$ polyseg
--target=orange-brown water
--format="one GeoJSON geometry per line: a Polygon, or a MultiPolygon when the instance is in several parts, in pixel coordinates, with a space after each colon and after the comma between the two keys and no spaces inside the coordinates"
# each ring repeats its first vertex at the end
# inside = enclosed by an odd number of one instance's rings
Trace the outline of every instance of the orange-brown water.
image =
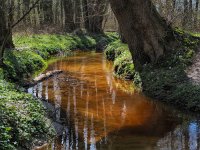
{"type": "Polygon", "coordinates": [[[74,56],[60,59],[54,63],[49,65],[47,71],[56,70],[63,70],[64,73],[54,77],[31,88],[28,91],[36,96],[48,99],[56,111],[55,116],[55,121],[64,123],[63,135],[42,149],[69,150],[67,149],[93,150],[97,149],[106,150],[152,150],[156,149],[163,150],[182,150],[186,149],[196,150],[200,148],[200,133],[199,120],[190,116],[184,115],[173,109],[151,100],[141,94],[134,91],[134,87],[131,82],[122,81],[113,77],[112,70],[112,64],[106,61],[101,53],[89,52],[91,53],[78,53],[74,56]]]}

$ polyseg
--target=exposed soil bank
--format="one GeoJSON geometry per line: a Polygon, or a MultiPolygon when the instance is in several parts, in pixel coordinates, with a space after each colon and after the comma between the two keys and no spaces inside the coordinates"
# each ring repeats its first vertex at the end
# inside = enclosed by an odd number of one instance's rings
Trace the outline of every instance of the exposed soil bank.
{"type": "Polygon", "coordinates": [[[199,64],[198,58],[198,49],[200,42],[199,37],[193,36],[178,30],[174,33],[176,34],[177,41],[179,41],[182,46],[172,51],[172,53],[167,55],[156,64],[146,64],[144,67],[142,72],[138,73],[135,71],[134,66],[131,65],[132,60],[127,46],[119,41],[110,44],[104,52],[107,59],[114,61],[114,67],[113,69],[116,76],[121,78],[133,80],[143,91],[147,95],[154,99],[158,99],[159,100],[183,109],[198,112],[200,111],[200,86],[197,85],[189,79],[186,71],[193,63],[193,66],[189,74],[193,74],[192,76],[195,77],[198,73],[198,72],[194,74],[194,70],[198,70],[198,62],[199,64]],[[197,58],[196,61],[193,62],[194,58],[197,58]]]}

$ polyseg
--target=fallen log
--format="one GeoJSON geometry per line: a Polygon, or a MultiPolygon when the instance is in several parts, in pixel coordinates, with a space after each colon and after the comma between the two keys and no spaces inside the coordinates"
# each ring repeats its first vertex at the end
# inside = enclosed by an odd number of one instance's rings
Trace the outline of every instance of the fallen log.
{"type": "Polygon", "coordinates": [[[30,87],[35,85],[39,83],[52,77],[61,73],[63,73],[63,71],[61,70],[55,70],[53,71],[48,71],[47,73],[41,74],[37,77],[30,81],[26,82],[23,86],[24,87],[30,87]]]}

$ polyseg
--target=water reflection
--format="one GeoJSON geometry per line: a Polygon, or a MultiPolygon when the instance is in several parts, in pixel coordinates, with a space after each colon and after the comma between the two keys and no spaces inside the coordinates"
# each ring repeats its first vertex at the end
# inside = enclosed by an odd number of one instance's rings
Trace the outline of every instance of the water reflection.
{"type": "Polygon", "coordinates": [[[183,124],[178,126],[175,130],[170,132],[164,137],[157,142],[157,147],[161,149],[168,150],[175,150],[173,149],[182,150],[199,150],[200,138],[200,127],[199,125],[200,121],[198,120],[194,121],[188,121],[184,123],[183,124]]]}
{"type": "Polygon", "coordinates": [[[200,142],[200,128],[198,119],[190,119],[191,117],[184,115],[177,111],[150,100],[138,93],[134,92],[134,89],[130,82],[118,80],[113,77],[111,68],[112,64],[108,63],[102,56],[101,54],[93,53],[80,54],[80,53],[75,56],[61,60],[49,66],[48,70],[60,69],[66,72],[64,73],[28,89],[28,92],[36,96],[48,99],[50,103],[54,105],[56,111],[55,116],[56,121],[60,122],[64,122],[65,127],[63,136],[57,139],[47,147],[43,148],[46,149],[64,150],[77,149],[93,150],[97,149],[130,150],[152,150],[156,149],[163,150],[198,150],[200,142]]]}

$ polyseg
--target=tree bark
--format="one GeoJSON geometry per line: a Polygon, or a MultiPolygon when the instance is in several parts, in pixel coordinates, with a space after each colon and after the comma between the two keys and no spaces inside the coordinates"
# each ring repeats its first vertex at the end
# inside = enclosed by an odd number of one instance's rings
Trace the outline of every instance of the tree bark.
{"type": "Polygon", "coordinates": [[[73,0],[63,0],[63,7],[65,15],[65,21],[64,30],[69,33],[74,31],[75,29],[74,17],[73,4],[73,0]]]}
{"type": "Polygon", "coordinates": [[[106,11],[107,12],[109,4],[108,5],[108,0],[97,0],[99,1],[93,0],[84,0],[84,5],[85,19],[85,27],[88,32],[93,33],[103,33],[103,22],[106,11]]]}
{"type": "Polygon", "coordinates": [[[199,4],[199,0],[196,0],[195,7],[195,11],[194,22],[194,26],[195,30],[197,30],[198,24],[198,18],[199,4]]]}
{"type": "Polygon", "coordinates": [[[168,53],[174,44],[174,37],[172,28],[166,22],[158,13],[156,9],[150,0],[110,0],[111,6],[115,14],[120,26],[120,28],[129,46],[133,59],[135,66],[137,70],[141,70],[143,65],[147,63],[157,63],[157,61],[167,53],[168,53]]]}
{"type": "Polygon", "coordinates": [[[173,5],[172,3],[173,7],[173,13],[175,11],[176,7],[176,0],[173,0],[173,5]]]}
{"type": "Polygon", "coordinates": [[[52,13],[53,15],[52,6],[53,5],[52,0],[49,0],[45,1],[47,0],[42,0],[41,3],[41,5],[44,15],[43,25],[48,25],[53,23],[53,16],[52,13]]]}
{"type": "Polygon", "coordinates": [[[76,29],[80,29],[81,27],[82,13],[82,1],[81,0],[77,0],[73,3],[75,3],[74,9],[75,9],[74,13],[75,11],[74,17],[75,27],[76,29]]]}
{"type": "Polygon", "coordinates": [[[184,14],[182,22],[182,26],[185,30],[188,26],[187,25],[188,19],[189,7],[188,0],[184,0],[184,12],[183,16],[184,14]]]}
{"type": "Polygon", "coordinates": [[[192,30],[193,26],[193,1],[191,0],[189,0],[189,21],[188,19],[189,25],[189,29],[192,30]]]}
{"type": "Polygon", "coordinates": [[[12,32],[10,27],[10,23],[8,23],[9,19],[6,16],[6,8],[5,1],[7,0],[0,0],[0,66],[1,68],[3,66],[3,62],[4,52],[6,48],[13,48],[14,46],[12,39],[12,32]]]}
{"type": "Polygon", "coordinates": [[[90,28],[89,15],[88,1],[87,0],[83,0],[83,7],[84,21],[84,25],[86,30],[88,30],[90,28]]]}

